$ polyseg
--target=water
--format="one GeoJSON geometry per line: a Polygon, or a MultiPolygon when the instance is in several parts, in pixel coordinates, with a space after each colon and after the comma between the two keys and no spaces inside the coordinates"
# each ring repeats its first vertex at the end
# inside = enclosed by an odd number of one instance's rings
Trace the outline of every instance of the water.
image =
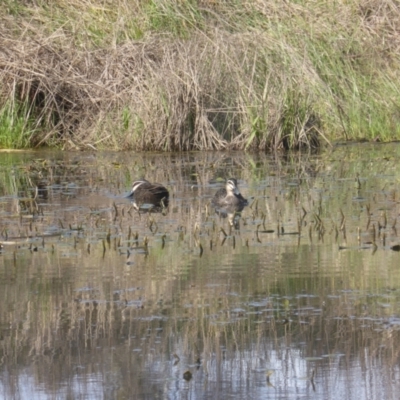
{"type": "Polygon", "coordinates": [[[3,245],[0,261],[0,397],[7,399],[83,398],[94,399],[303,399],[396,399],[399,388],[400,277],[397,226],[400,145],[337,146],[315,155],[294,154],[284,157],[261,154],[225,153],[156,154],[35,152],[2,154],[0,161],[0,229],[3,245]],[[133,180],[142,177],[165,184],[171,192],[170,207],[163,213],[138,213],[124,196],[128,194],[133,180]],[[210,205],[212,197],[228,177],[237,177],[242,194],[250,200],[234,226],[214,213],[210,205]]]}

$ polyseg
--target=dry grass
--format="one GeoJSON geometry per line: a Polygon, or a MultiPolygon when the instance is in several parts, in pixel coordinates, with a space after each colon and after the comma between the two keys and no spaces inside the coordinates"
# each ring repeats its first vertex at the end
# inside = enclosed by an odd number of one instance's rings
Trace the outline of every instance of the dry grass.
{"type": "Polygon", "coordinates": [[[256,149],[314,147],[339,137],[356,138],[363,134],[384,137],[387,132],[397,136],[398,130],[395,126],[400,89],[397,84],[398,68],[396,57],[400,42],[396,33],[400,23],[400,14],[394,2],[358,1],[338,5],[316,4],[311,13],[307,4],[277,4],[268,0],[250,1],[241,6],[222,1],[141,2],[124,0],[114,5],[106,1],[82,1],[47,3],[37,0],[18,7],[9,5],[0,15],[2,27],[0,34],[0,104],[27,104],[22,118],[33,121],[28,142],[33,146],[54,145],[76,148],[103,148],[149,150],[256,149]]]}

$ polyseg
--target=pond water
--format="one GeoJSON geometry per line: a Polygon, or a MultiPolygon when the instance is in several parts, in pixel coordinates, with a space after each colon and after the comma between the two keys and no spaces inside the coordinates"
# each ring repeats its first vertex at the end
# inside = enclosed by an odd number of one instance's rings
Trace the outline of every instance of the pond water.
{"type": "Polygon", "coordinates": [[[400,258],[399,216],[400,146],[396,144],[376,145],[358,144],[327,149],[317,154],[292,154],[284,156],[260,154],[204,152],[177,154],[46,152],[0,153],[0,227],[2,246],[0,257],[0,397],[6,399],[319,399],[397,399],[400,388],[400,258]],[[126,197],[134,180],[142,177],[164,184],[170,191],[169,207],[160,213],[137,212],[126,197]],[[211,198],[229,176],[237,178],[241,192],[249,201],[232,226],[228,219],[217,216],[211,206],[211,198]]]}

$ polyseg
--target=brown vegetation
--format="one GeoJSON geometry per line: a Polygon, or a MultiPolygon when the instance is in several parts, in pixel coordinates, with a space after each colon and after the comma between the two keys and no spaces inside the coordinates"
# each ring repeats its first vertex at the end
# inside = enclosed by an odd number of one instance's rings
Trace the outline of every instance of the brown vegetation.
{"type": "Polygon", "coordinates": [[[329,127],[331,139],[339,137],[356,138],[363,129],[369,128],[373,135],[388,129],[396,136],[396,105],[400,91],[395,82],[399,67],[395,58],[399,45],[397,30],[400,14],[394,2],[359,1],[337,5],[320,4],[311,10],[300,4],[277,4],[268,0],[248,2],[240,6],[221,1],[144,2],[120,1],[112,8],[110,4],[98,1],[86,2],[76,0],[68,5],[58,1],[48,8],[45,2],[27,2],[17,10],[10,6],[0,14],[2,28],[0,32],[0,108],[9,103],[26,105],[24,118],[34,121],[29,141],[34,146],[57,144],[72,147],[154,150],[239,149],[295,148],[300,146],[315,147],[328,140],[322,131],[329,127]]]}

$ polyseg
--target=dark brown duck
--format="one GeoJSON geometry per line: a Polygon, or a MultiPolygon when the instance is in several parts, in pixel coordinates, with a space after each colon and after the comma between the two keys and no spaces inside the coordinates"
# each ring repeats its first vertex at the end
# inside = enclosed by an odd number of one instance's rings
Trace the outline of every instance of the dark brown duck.
{"type": "Polygon", "coordinates": [[[169,193],[167,189],[162,185],[158,183],[152,183],[145,179],[141,179],[133,182],[132,188],[130,193],[127,197],[132,199],[139,209],[141,205],[146,204],[154,205],[156,207],[167,207],[169,200],[169,193]]]}

